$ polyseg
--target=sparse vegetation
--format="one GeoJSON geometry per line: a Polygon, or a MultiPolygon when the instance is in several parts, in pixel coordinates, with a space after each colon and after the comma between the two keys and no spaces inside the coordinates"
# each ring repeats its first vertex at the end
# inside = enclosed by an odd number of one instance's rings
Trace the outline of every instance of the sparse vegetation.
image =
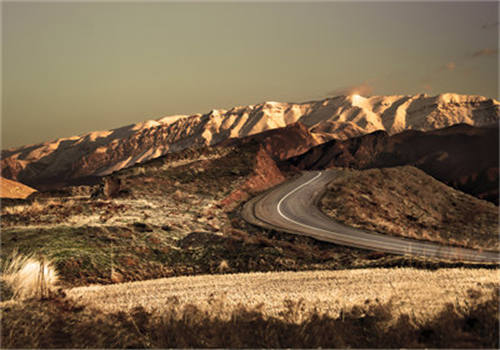
{"type": "MultiPolygon", "coordinates": [[[[2,207],[2,257],[17,249],[25,254],[42,253],[52,258],[63,283],[75,285],[91,283],[105,283],[204,273],[215,273],[301,269],[311,268],[312,264],[325,262],[325,256],[311,258],[311,254],[301,257],[299,248],[285,242],[285,250],[291,252],[280,258],[281,247],[276,248],[262,231],[253,229],[255,234],[237,233],[237,223],[219,202],[225,198],[247,180],[255,163],[256,144],[250,144],[243,149],[214,147],[188,150],[151,161],[139,167],[124,170],[107,178],[103,183],[103,197],[81,196],[92,191],[79,188],[77,197],[61,197],[57,191],[51,199],[45,194],[41,197],[22,205],[2,207]],[[104,191],[111,184],[118,184],[114,191],[104,191]],[[104,192],[121,193],[117,198],[112,198],[104,192]],[[228,266],[221,263],[224,259],[228,266]]],[[[345,266],[337,261],[324,266],[345,266]]]]}
{"type": "Polygon", "coordinates": [[[2,293],[2,300],[13,298],[21,299],[32,298],[47,298],[54,292],[58,279],[58,275],[53,266],[51,261],[47,260],[43,257],[36,259],[34,257],[20,254],[15,250],[8,258],[2,261],[2,273],[1,277],[2,283],[2,292],[6,290],[6,293],[2,293]]]}
{"type": "MultiPolygon", "coordinates": [[[[23,255],[48,257],[59,276],[59,284],[67,288],[92,284],[107,284],[167,277],[263,271],[339,270],[353,268],[408,266],[430,269],[465,265],[348,248],[317,241],[310,238],[253,227],[240,219],[238,206],[247,194],[259,190],[250,186],[256,159],[256,145],[251,143],[242,148],[205,148],[180,152],[110,175],[101,186],[81,186],[75,191],[40,193],[28,202],[2,206],[2,261],[6,262],[11,252],[18,251],[23,255]]],[[[498,345],[498,299],[485,297],[495,282],[482,283],[495,271],[473,270],[475,275],[464,283],[472,283],[470,291],[458,287],[459,278],[451,278],[457,299],[440,313],[391,280],[386,284],[416,301],[409,309],[391,299],[361,296],[356,299],[336,282],[327,289],[340,292],[338,300],[326,297],[323,304],[313,299],[286,301],[281,297],[266,305],[251,305],[248,299],[234,300],[211,298],[205,305],[180,302],[181,295],[156,295],[149,286],[142,294],[158,298],[161,303],[149,301],[147,307],[143,304],[119,306],[111,310],[98,305],[99,297],[88,290],[78,303],[59,295],[42,302],[32,299],[2,302],[2,347],[384,347],[462,346],[487,347],[498,345]],[[418,318],[415,310],[424,305],[435,313],[418,318]],[[462,330],[452,339],[446,327],[462,330]],[[282,305],[278,312],[267,312],[271,304],[282,305]],[[324,304],[335,305],[335,313],[325,311],[324,304]],[[352,297],[347,305],[342,299],[346,294],[352,297]]],[[[2,301],[18,294],[13,278],[2,279],[2,301]]],[[[118,305],[121,296],[115,294],[109,305],[118,305]]],[[[477,265],[465,266],[497,268],[495,264],[477,265]]],[[[234,287],[235,276],[226,276],[232,280],[225,284],[234,287]]],[[[70,297],[78,296],[76,290],[66,290],[70,297]]],[[[450,292],[442,288],[436,295],[450,292]]],[[[357,270],[374,276],[373,271],[357,270]]]]}
{"type": "Polygon", "coordinates": [[[330,183],[327,191],[321,201],[321,209],[331,217],[350,226],[393,235],[426,240],[448,245],[453,245],[486,250],[499,250],[500,244],[498,233],[498,208],[493,204],[476,198],[451,188],[436,180],[420,170],[410,166],[376,169],[360,171],[345,169],[342,176],[330,183]]]}
{"type": "MultiPolygon", "coordinates": [[[[238,208],[228,211],[220,202],[245,181],[251,172],[253,149],[246,149],[249,154],[207,148],[199,150],[189,150],[177,155],[155,160],[143,165],[147,170],[139,177],[132,168],[111,176],[118,178],[121,189],[127,190],[116,198],[93,198],[89,196],[38,198],[31,204],[2,207],[2,247],[1,256],[5,258],[16,249],[25,254],[43,254],[53,261],[63,283],[67,285],[83,285],[91,283],[113,283],[174,276],[214,273],[230,273],[260,271],[299,271],[315,269],[336,269],[372,267],[409,266],[432,268],[447,266],[464,266],[460,263],[447,263],[418,258],[398,256],[343,247],[318,241],[305,237],[260,229],[245,223],[238,215],[238,208]]],[[[91,193],[80,188],[77,193],[91,193]]]]}
{"type": "MultiPolygon", "coordinates": [[[[419,258],[392,255],[342,247],[295,235],[255,230],[251,233],[235,228],[228,228],[223,232],[198,231],[176,237],[180,232],[169,227],[137,223],[126,226],[85,226],[81,227],[61,226],[52,228],[12,229],[2,233],[2,256],[16,249],[25,254],[42,254],[52,259],[64,285],[83,285],[91,283],[113,283],[175,276],[262,271],[301,271],[315,269],[334,269],[403,266],[430,268],[464,266],[464,263],[448,263],[419,258]],[[224,259],[228,266],[221,269],[220,265],[224,259]]],[[[471,267],[489,265],[467,264],[471,267]]]]}

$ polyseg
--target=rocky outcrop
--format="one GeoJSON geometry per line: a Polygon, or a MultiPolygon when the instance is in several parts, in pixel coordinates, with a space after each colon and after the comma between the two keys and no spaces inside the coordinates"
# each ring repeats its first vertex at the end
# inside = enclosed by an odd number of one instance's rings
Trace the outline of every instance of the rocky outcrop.
{"type": "Polygon", "coordinates": [[[265,151],[275,160],[283,160],[303,153],[322,142],[322,140],[308,130],[308,128],[299,122],[291,124],[283,128],[275,129],[242,138],[235,138],[225,141],[220,144],[221,147],[232,146],[245,146],[245,144],[256,143],[260,144],[265,151]]]}
{"type": "Polygon", "coordinates": [[[255,159],[255,165],[252,171],[252,173],[244,183],[243,185],[233,191],[225,198],[220,203],[225,209],[227,211],[233,210],[235,206],[243,201],[247,200],[254,194],[272,187],[282,182],[286,179],[277,166],[275,162],[269,154],[264,148],[260,147],[257,152],[255,159]]]}

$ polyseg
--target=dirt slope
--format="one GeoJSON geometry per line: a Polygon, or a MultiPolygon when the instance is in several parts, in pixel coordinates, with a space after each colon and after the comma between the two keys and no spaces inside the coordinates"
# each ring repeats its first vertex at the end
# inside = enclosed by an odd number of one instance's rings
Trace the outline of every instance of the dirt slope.
{"type": "Polygon", "coordinates": [[[36,192],[36,190],[30,187],[18,182],[10,180],[0,177],[0,198],[24,199],[34,192],[36,192]]]}

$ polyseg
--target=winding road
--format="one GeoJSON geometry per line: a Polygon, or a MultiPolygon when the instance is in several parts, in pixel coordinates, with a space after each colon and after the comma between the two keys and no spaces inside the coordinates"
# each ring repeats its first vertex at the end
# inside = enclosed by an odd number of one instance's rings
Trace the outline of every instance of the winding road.
{"type": "Polygon", "coordinates": [[[318,202],[326,189],[326,185],[336,177],[338,170],[330,169],[331,170],[305,172],[302,176],[282,184],[264,193],[253,198],[244,205],[241,214],[246,221],[257,226],[308,236],[318,240],[353,247],[403,255],[423,256],[448,260],[478,262],[500,262],[500,254],[496,252],[470,249],[441,245],[434,243],[403,238],[372,232],[368,232],[335,222],[318,208],[318,202]]]}

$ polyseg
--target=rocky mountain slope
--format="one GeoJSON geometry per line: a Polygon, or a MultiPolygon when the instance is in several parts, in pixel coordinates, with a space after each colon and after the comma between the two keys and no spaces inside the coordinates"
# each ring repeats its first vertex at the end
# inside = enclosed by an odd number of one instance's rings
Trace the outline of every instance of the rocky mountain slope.
{"type": "Polygon", "coordinates": [[[281,168],[294,168],[302,170],[315,170],[333,167],[348,167],[360,169],[393,167],[403,165],[412,165],[441,181],[455,188],[483,199],[489,200],[498,204],[498,152],[499,139],[498,126],[484,127],[473,127],[464,123],[450,127],[426,132],[410,130],[394,135],[390,135],[383,131],[379,131],[366,135],[346,140],[333,140],[314,147],[304,154],[293,157],[281,164],[281,168]]]}
{"type": "Polygon", "coordinates": [[[35,145],[3,150],[1,156],[2,176],[19,181],[39,189],[51,188],[74,183],[81,183],[94,177],[105,175],[160,156],[188,148],[217,144],[228,139],[244,137],[299,122],[307,127],[318,143],[334,139],[345,139],[379,130],[394,134],[408,129],[419,130],[431,130],[461,123],[480,126],[496,122],[500,115],[500,105],[498,101],[478,96],[444,94],[432,97],[423,94],[412,96],[375,96],[367,98],[358,95],[340,96],[319,101],[300,103],[289,103],[267,102],[255,105],[235,107],[229,110],[213,110],[207,114],[187,116],[173,116],[143,122],[108,131],[94,132],[35,145]]]}
{"type": "Polygon", "coordinates": [[[316,135],[309,131],[308,128],[299,122],[280,128],[266,131],[253,135],[240,138],[233,138],[219,144],[220,147],[232,147],[230,146],[243,147],[246,145],[256,143],[260,145],[262,149],[266,151],[272,159],[276,161],[280,160],[284,160],[304,153],[313,147],[324,142],[316,135]]]}

